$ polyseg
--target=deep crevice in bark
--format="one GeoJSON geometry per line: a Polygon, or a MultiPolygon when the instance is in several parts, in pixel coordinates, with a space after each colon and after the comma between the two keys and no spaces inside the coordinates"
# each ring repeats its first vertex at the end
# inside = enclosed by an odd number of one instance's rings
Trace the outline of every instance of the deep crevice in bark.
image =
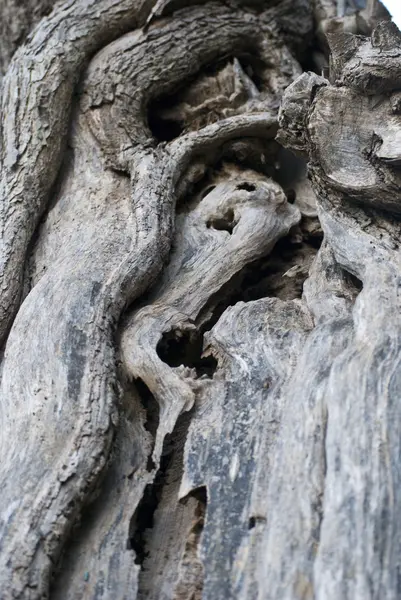
{"type": "Polygon", "coordinates": [[[170,574],[173,580],[172,588],[177,588],[173,597],[178,599],[185,589],[188,594],[188,585],[194,587],[192,596],[200,599],[201,585],[201,570],[197,552],[199,540],[202,532],[207,502],[206,487],[197,488],[180,501],[177,497],[183,471],[183,453],[188,430],[193,410],[180,416],[172,433],[165,437],[159,469],[153,482],[147,485],[142,498],[131,520],[128,546],[137,553],[135,561],[142,568],[139,578],[138,599],[153,598],[160,592],[156,580],[160,570],[168,567],[169,560],[173,558],[177,544],[182,550],[180,573],[170,574]],[[198,572],[195,583],[192,575],[186,582],[182,574],[186,568],[193,572],[194,566],[198,572]],[[160,531],[164,531],[164,545],[159,545],[160,531]]]}
{"type": "Polygon", "coordinates": [[[178,419],[174,430],[171,434],[167,434],[165,438],[159,467],[152,483],[147,484],[142,497],[135,511],[130,523],[129,544],[136,554],[136,563],[142,565],[147,556],[146,545],[146,531],[153,528],[153,520],[154,514],[161,500],[162,492],[167,480],[169,468],[171,468],[173,458],[175,453],[182,450],[181,444],[185,443],[185,438],[189,423],[189,413],[186,413],[178,419]],[[184,443],[182,440],[182,430],[184,422],[184,443]]]}
{"type": "Polygon", "coordinates": [[[174,330],[163,334],[163,335],[157,346],[158,357],[171,367],[176,367],[183,365],[196,370],[197,377],[205,376],[212,377],[217,367],[217,360],[212,356],[202,357],[203,343],[203,333],[199,333],[195,331],[188,331],[174,330]]]}
{"type": "Polygon", "coordinates": [[[148,457],[146,468],[148,472],[151,472],[156,466],[152,457],[156,435],[160,420],[160,406],[152,393],[143,381],[139,378],[137,378],[134,383],[143,407],[146,413],[146,418],[144,425],[145,430],[150,434],[152,441],[151,448],[148,457]]]}
{"type": "Polygon", "coordinates": [[[363,288],[363,282],[357,277],[348,270],[342,268],[342,272],[343,272],[347,287],[349,291],[355,300],[363,288]]]}
{"type": "Polygon", "coordinates": [[[162,98],[156,103],[151,103],[148,110],[148,126],[154,138],[160,142],[166,142],[171,141],[179,136],[183,131],[183,127],[173,119],[163,118],[159,113],[160,110],[159,105],[164,108],[170,103],[174,105],[173,100],[167,100],[167,98],[162,98]]]}
{"type": "MultiPolygon", "coordinates": [[[[308,276],[309,268],[321,244],[323,235],[316,219],[305,218],[290,234],[279,241],[269,255],[245,267],[228,282],[211,298],[196,319],[198,330],[174,330],[164,333],[157,346],[158,356],[171,367],[182,365],[195,369],[198,378],[204,375],[212,378],[217,366],[217,360],[212,356],[202,356],[204,334],[214,326],[227,308],[241,301],[247,302],[266,297],[276,297],[286,300],[302,298],[303,284],[308,276]]],[[[217,229],[228,230],[228,224],[219,221],[212,224],[217,229]]],[[[252,184],[239,184],[240,189],[252,191],[252,184]]],[[[227,222],[232,221],[233,215],[228,215],[227,222]]],[[[212,186],[205,190],[210,193],[212,186]]]]}
{"type": "Polygon", "coordinates": [[[304,219],[299,227],[295,228],[292,232],[277,243],[269,255],[251,264],[247,265],[219,290],[202,310],[196,321],[200,323],[202,331],[210,330],[216,323],[228,306],[232,306],[238,302],[247,302],[266,297],[275,297],[285,300],[289,300],[302,297],[303,285],[308,276],[309,268],[322,242],[323,235],[316,219],[304,219]]]}
{"type": "Polygon", "coordinates": [[[166,462],[162,458],[160,467],[152,483],[146,485],[142,498],[134,514],[130,524],[130,532],[128,544],[128,548],[134,551],[136,555],[135,563],[142,566],[148,554],[146,547],[146,531],[153,528],[153,524],[154,514],[160,501],[162,489],[165,483],[166,473],[166,462]]]}
{"type": "Polygon", "coordinates": [[[250,530],[254,529],[256,525],[260,523],[260,524],[264,525],[265,524],[267,520],[265,517],[259,516],[251,516],[249,519],[248,525],[248,529],[250,530]]]}
{"type": "Polygon", "coordinates": [[[237,110],[249,99],[257,97],[266,87],[266,78],[263,72],[268,66],[259,55],[257,50],[240,52],[235,56],[224,56],[203,67],[199,71],[184,82],[173,92],[160,95],[149,103],[147,111],[148,125],[155,139],[161,142],[171,141],[176,138],[185,130],[198,128],[212,122],[237,110]]]}

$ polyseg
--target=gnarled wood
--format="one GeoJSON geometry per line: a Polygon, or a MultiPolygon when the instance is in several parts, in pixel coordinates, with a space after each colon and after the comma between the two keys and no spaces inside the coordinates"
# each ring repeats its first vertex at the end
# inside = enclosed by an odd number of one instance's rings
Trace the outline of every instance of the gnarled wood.
{"type": "MultiPolygon", "coordinates": [[[[1,368],[0,397],[0,573],[2,598],[137,599],[390,599],[399,597],[400,519],[399,414],[399,287],[400,107],[399,74],[400,34],[391,23],[380,22],[380,6],[303,0],[223,2],[72,0],[58,6],[38,24],[15,53],[2,83],[0,178],[2,225],[0,306],[1,368]],[[299,61],[315,60],[325,73],[302,73],[299,61]],[[303,157],[296,160],[283,146],[303,157]]],[[[18,24],[21,31],[42,13],[39,1],[18,24]]],[[[2,61],[12,54],[12,42],[5,38],[2,61]]]]}

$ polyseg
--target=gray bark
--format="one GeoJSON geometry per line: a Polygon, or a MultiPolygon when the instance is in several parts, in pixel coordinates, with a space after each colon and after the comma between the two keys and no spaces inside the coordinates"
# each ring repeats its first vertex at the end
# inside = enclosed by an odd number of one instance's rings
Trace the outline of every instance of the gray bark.
{"type": "Polygon", "coordinates": [[[0,287],[1,380],[0,385],[0,598],[213,600],[222,598],[268,600],[392,600],[400,597],[401,520],[400,415],[400,303],[399,204],[401,181],[401,36],[380,5],[300,0],[219,2],[168,0],[69,0],[45,16],[52,3],[30,2],[21,16],[12,0],[1,6],[5,23],[16,17],[0,48],[4,77],[1,84],[0,207],[2,221],[0,287]],[[305,63],[324,73],[302,72],[305,63]]]}

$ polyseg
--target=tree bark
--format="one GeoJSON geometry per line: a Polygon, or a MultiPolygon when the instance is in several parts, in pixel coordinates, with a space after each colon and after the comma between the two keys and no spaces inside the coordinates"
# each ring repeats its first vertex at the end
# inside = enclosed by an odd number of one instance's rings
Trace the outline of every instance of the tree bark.
{"type": "Polygon", "coordinates": [[[400,289],[401,35],[380,3],[291,0],[182,1],[178,0],[71,0],[58,4],[31,0],[21,13],[15,0],[8,0],[1,9],[6,31],[0,46],[1,85],[0,176],[1,218],[0,322],[1,358],[0,405],[0,578],[2,599],[126,599],[389,600],[401,597],[400,358],[400,289]]]}

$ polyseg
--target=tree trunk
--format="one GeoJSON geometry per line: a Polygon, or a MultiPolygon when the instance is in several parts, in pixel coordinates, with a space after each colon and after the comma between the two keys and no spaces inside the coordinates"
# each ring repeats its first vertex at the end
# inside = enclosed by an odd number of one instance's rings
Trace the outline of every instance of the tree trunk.
{"type": "Polygon", "coordinates": [[[1,202],[0,338],[2,342],[0,396],[0,575],[2,599],[277,600],[390,600],[401,598],[401,412],[400,219],[401,209],[401,35],[379,2],[321,0],[188,0],[66,0],[65,4],[30,0],[21,12],[17,0],[7,0],[0,8],[4,30],[0,46],[1,98],[0,192],[1,202]]]}

